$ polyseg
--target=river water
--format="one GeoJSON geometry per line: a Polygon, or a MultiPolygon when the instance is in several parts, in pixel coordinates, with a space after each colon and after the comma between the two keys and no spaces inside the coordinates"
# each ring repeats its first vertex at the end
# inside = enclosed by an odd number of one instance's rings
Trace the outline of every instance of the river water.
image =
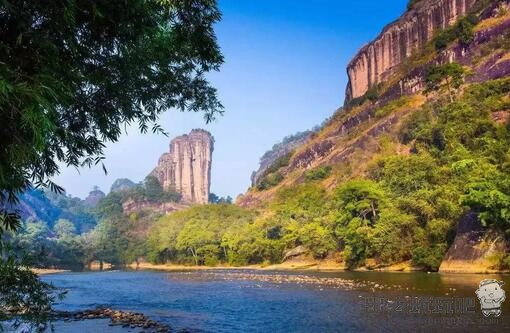
{"type": "MultiPolygon", "coordinates": [[[[277,272],[246,270],[213,270],[181,272],[125,271],[66,273],[43,276],[44,280],[69,291],[67,296],[56,308],[62,310],[80,310],[104,306],[116,309],[141,312],[152,318],[166,323],[176,330],[183,329],[198,332],[417,332],[457,331],[462,332],[510,332],[510,299],[503,303],[501,317],[484,318],[475,292],[481,279],[492,278],[506,282],[507,293],[510,293],[510,276],[423,273],[349,272],[277,272]]],[[[57,332],[120,332],[121,328],[109,328],[104,320],[84,323],[57,323],[57,332]]]]}

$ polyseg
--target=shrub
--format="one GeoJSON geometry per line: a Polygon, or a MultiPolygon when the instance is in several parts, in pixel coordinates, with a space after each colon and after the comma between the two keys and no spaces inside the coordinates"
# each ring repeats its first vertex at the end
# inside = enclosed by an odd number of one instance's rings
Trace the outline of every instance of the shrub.
{"type": "Polygon", "coordinates": [[[310,170],[305,173],[305,179],[308,181],[312,181],[321,180],[327,178],[331,174],[331,170],[332,170],[331,166],[322,166],[315,169],[310,170]]]}
{"type": "Polygon", "coordinates": [[[275,186],[279,184],[284,178],[280,171],[273,173],[272,173],[265,176],[261,178],[258,182],[256,186],[257,190],[261,191],[266,190],[275,186]]]}
{"type": "Polygon", "coordinates": [[[442,65],[432,66],[428,69],[425,78],[426,87],[425,92],[428,93],[433,91],[437,91],[446,90],[448,93],[452,103],[454,99],[454,94],[460,87],[463,83],[466,75],[466,71],[464,69],[460,64],[456,63],[448,63],[442,65]]]}
{"type": "Polygon", "coordinates": [[[443,259],[447,247],[445,243],[428,246],[420,246],[414,249],[412,253],[412,263],[418,266],[422,266],[428,271],[437,271],[443,259]]]}
{"type": "Polygon", "coordinates": [[[424,109],[413,113],[407,118],[404,121],[400,129],[398,136],[400,143],[407,144],[418,137],[419,133],[430,124],[432,120],[431,114],[428,109],[424,109]]]}
{"type": "Polygon", "coordinates": [[[499,252],[493,254],[488,257],[488,260],[491,264],[491,268],[493,269],[502,270],[506,270],[510,269],[510,254],[503,253],[499,252]]]}
{"type": "Polygon", "coordinates": [[[358,97],[353,99],[348,103],[347,108],[350,108],[363,105],[366,101],[370,101],[373,102],[377,100],[379,98],[382,87],[382,84],[375,84],[370,87],[363,96],[358,97]]]}
{"type": "Polygon", "coordinates": [[[478,22],[478,18],[475,14],[470,14],[466,16],[459,19],[456,24],[446,29],[439,32],[433,40],[433,43],[437,51],[441,51],[447,48],[449,44],[455,41],[455,40],[459,40],[460,44],[465,47],[469,45],[473,41],[474,35],[474,27],[478,22]]]}
{"type": "Polygon", "coordinates": [[[443,30],[439,32],[436,36],[433,41],[436,50],[441,51],[447,48],[449,44],[453,42],[455,40],[455,36],[452,30],[448,29],[447,30],[443,30]]]}
{"type": "Polygon", "coordinates": [[[260,191],[268,189],[277,185],[283,180],[283,175],[279,170],[289,165],[290,160],[294,153],[294,151],[291,151],[275,160],[272,165],[268,167],[257,181],[255,187],[260,191]]]}
{"type": "Polygon", "coordinates": [[[390,114],[398,109],[403,107],[408,104],[410,100],[410,96],[403,96],[398,99],[392,101],[387,104],[376,111],[375,115],[377,118],[381,118],[385,116],[390,114]]]}
{"type": "Polygon", "coordinates": [[[304,246],[310,250],[314,258],[320,259],[325,257],[329,251],[336,249],[336,243],[331,231],[321,225],[317,222],[313,222],[303,226],[299,232],[299,239],[304,246]]]}

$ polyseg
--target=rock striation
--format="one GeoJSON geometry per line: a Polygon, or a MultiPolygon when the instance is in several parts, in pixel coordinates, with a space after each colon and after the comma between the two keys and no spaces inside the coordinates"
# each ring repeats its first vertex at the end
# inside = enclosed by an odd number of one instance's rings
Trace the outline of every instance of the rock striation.
{"type": "Polygon", "coordinates": [[[499,253],[505,253],[507,246],[504,234],[493,230],[487,230],[483,228],[475,213],[469,213],[460,221],[456,232],[456,236],[439,268],[439,272],[452,273],[486,273],[496,271],[493,260],[490,258],[499,253]]]}
{"type": "Polygon", "coordinates": [[[438,31],[452,25],[459,18],[468,14],[478,0],[421,0],[394,22],[385,27],[379,36],[360,50],[351,61],[347,68],[347,72],[349,80],[346,90],[346,103],[355,98],[363,96],[372,86],[383,82],[391,76],[403,61],[431,40],[438,31]]]}
{"type": "Polygon", "coordinates": [[[172,189],[181,194],[183,203],[188,203],[207,204],[209,196],[211,179],[212,154],[214,147],[214,139],[210,133],[201,129],[194,129],[188,134],[182,135],[175,138],[170,142],[169,152],[162,155],[159,160],[157,167],[153,170],[151,174],[156,176],[165,190],[172,189]]]}

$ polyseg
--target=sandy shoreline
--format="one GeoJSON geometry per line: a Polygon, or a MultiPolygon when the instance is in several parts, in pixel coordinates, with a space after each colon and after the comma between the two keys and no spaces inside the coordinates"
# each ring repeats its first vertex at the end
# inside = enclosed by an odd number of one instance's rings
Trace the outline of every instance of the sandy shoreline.
{"type": "MultiPolygon", "coordinates": [[[[361,272],[425,272],[421,268],[413,266],[409,261],[382,267],[362,267],[349,270],[343,263],[339,263],[333,260],[319,261],[297,260],[285,262],[280,264],[266,265],[256,264],[258,265],[234,266],[223,265],[213,266],[200,266],[175,264],[167,263],[169,264],[133,263],[125,266],[125,268],[137,270],[178,271],[195,271],[218,270],[248,270],[271,271],[305,271],[316,272],[320,271],[329,272],[342,272],[346,271],[361,272]]],[[[481,269],[474,268],[469,266],[461,270],[441,271],[438,273],[457,274],[506,274],[510,273],[509,271],[501,271],[481,269]]],[[[44,275],[70,272],[70,270],[58,269],[46,269],[32,268],[31,270],[38,275],[44,275]]]]}
{"type": "Polygon", "coordinates": [[[293,271],[325,271],[332,272],[355,271],[383,271],[406,272],[418,271],[418,268],[411,266],[409,262],[401,263],[385,267],[368,269],[364,267],[352,270],[349,270],[343,263],[339,263],[333,260],[317,261],[298,260],[296,261],[290,261],[279,264],[267,265],[226,266],[225,265],[215,266],[198,266],[190,265],[166,264],[134,263],[127,266],[129,269],[148,270],[177,271],[188,270],[240,270],[245,269],[267,271],[293,271]]]}
{"type": "Polygon", "coordinates": [[[38,275],[43,275],[54,274],[59,273],[70,272],[70,270],[58,269],[49,269],[35,268],[31,268],[31,271],[38,275]]]}
{"type": "MultiPolygon", "coordinates": [[[[316,271],[339,272],[349,271],[360,272],[427,272],[422,269],[412,265],[409,261],[382,267],[362,267],[350,270],[345,265],[334,261],[315,262],[303,261],[293,261],[279,264],[269,265],[226,266],[193,266],[173,264],[165,264],[135,263],[125,266],[128,268],[138,270],[180,271],[187,270],[197,271],[204,270],[242,270],[244,269],[266,271],[316,271]]],[[[471,266],[470,269],[451,271],[443,271],[437,273],[452,274],[508,274],[510,271],[503,271],[480,269],[481,268],[473,269],[471,266]]]]}
{"type": "Polygon", "coordinates": [[[323,262],[319,263],[315,262],[289,262],[285,263],[272,265],[257,265],[235,266],[228,266],[224,265],[214,266],[193,266],[173,264],[161,264],[139,263],[140,264],[133,263],[127,266],[129,269],[146,270],[178,271],[187,270],[241,270],[243,269],[267,271],[288,270],[301,270],[318,271],[344,271],[346,270],[345,266],[335,262],[323,262]]]}

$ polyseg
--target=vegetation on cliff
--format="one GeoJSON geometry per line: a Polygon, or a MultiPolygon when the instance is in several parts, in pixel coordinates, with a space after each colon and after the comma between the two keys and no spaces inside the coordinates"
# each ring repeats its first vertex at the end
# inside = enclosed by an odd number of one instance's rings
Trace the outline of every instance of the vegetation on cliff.
{"type": "MultiPolygon", "coordinates": [[[[258,209],[257,213],[229,205],[195,207],[163,218],[151,230],[148,243],[149,259],[155,262],[169,261],[192,264],[215,264],[221,262],[239,265],[268,262],[280,263],[286,251],[302,245],[318,260],[341,252],[339,259],[351,267],[362,265],[371,257],[379,266],[409,260],[416,265],[431,270],[437,270],[455,234],[456,225],[468,211],[475,211],[488,228],[497,228],[510,235],[510,151],[510,123],[494,121],[493,113],[510,109],[510,78],[465,86],[463,95],[451,102],[447,91],[409,114],[402,122],[396,135],[380,139],[385,148],[372,157],[365,174],[336,182],[337,186],[331,190],[326,187],[337,176],[326,166],[307,171],[304,183],[281,187],[272,201],[258,209]],[[407,146],[408,154],[395,154],[396,146],[407,146]]],[[[442,90],[439,85],[431,90],[442,90]]]]}

